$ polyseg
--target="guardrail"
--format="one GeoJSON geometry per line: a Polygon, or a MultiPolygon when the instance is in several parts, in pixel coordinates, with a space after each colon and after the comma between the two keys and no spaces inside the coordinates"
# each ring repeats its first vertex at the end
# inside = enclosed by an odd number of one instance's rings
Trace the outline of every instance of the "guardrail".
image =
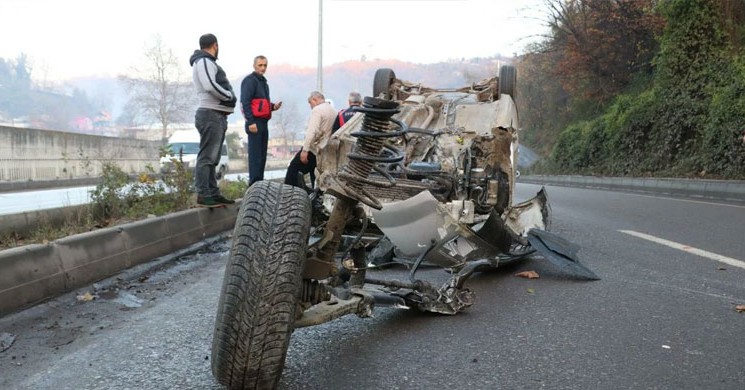
{"type": "Polygon", "coordinates": [[[523,175],[519,177],[518,182],[589,188],[630,191],[634,192],[651,193],[694,198],[701,198],[741,202],[745,202],[745,180],[712,180],[690,179],[654,178],[626,178],[568,175],[564,176],[536,175],[523,175]]]}

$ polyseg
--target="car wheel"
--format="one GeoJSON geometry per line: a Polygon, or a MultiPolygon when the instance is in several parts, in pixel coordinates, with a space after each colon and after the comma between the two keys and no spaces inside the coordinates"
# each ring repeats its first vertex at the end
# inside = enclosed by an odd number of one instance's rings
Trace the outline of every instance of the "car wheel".
{"type": "Polygon", "coordinates": [[[509,65],[504,65],[500,67],[499,74],[499,93],[509,95],[516,102],[516,67],[509,65]]]}
{"type": "Polygon", "coordinates": [[[230,388],[253,389],[276,388],[282,372],[298,308],[298,299],[302,283],[301,276],[306,253],[310,225],[311,209],[307,194],[302,189],[269,181],[260,181],[251,186],[246,192],[237,220],[217,311],[212,348],[212,373],[218,382],[230,388]]]}
{"type": "Polygon", "coordinates": [[[391,100],[391,95],[389,90],[391,85],[393,81],[396,77],[392,69],[386,68],[382,68],[377,70],[374,76],[373,87],[373,93],[372,97],[380,98],[383,93],[382,99],[391,100]]]}

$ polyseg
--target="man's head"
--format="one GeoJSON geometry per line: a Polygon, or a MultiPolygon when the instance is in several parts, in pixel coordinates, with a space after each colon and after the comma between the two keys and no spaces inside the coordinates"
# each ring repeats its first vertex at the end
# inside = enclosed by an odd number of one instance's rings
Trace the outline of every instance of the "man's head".
{"type": "Polygon", "coordinates": [[[312,91],[308,99],[308,103],[310,104],[311,109],[320,104],[325,102],[325,97],[321,92],[317,91],[312,91]]]}
{"type": "Polygon", "coordinates": [[[219,50],[216,36],[212,34],[208,33],[201,36],[199,40],[200,49],[204,51],[209,53],[217,59],[219,50]]]}
{"type": "Polygon", "coordinates": [[[259,55],[254,58],[253,65],[253,67],[255,72],[260,75],[264,75],[266,71],[268,64],[267,58],[263,55],[259,55]]]}
{"type": "Polygon", "coordinates": [[[358,106],[362,104],[362,97],[360,93],[356,92],[350,92],[348,96],[348,102],[350,106],[358,106]]]}

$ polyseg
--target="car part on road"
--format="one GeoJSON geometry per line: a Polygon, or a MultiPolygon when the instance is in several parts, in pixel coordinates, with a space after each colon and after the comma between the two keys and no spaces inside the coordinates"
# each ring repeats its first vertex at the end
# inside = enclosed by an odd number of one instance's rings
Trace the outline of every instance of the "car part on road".
{"type": "Polygon", "coordinates": [[[298,299],[302,283],[301,274],[308,238],[311,210],[306,193],[300,189],[263,180],[248,189],[237,220],[216,317],[212,351],[212,371],[218,382],[231,388],[263,389],[276,387],[283,367],[298,308],[298,299]]]}

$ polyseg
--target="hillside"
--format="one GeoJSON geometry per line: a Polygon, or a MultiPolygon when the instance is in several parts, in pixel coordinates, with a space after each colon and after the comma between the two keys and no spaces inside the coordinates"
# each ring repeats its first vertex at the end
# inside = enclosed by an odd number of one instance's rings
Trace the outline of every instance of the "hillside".
{"type": "MultiPolygon", "coordinates": [[[[74,79],[52,86],[41,86],[34,83],[32,74],[23,76],[26,88],[0,88],[0,121],[11,125],[100,134],[111,134],[116,132],[117,120],[124,112],[129,98],[117,79],[95,77],[74,79]],[[108,118],[101,122],[102,113],[108,118]]],[[[357,91],[365,95],[371,94],[374,73],[379,68],[392,68],[399,78],[438,87],[457,87],[495,75],[500,62],[509,62],[507,58],[475,58],[428,64],[418,64],[393,60],[372,60],[350,61],[324,66],[323,81],[323,91],[338,109],[346,106],[346,98],[349,91],[357,91]]],[[[271,64],[266,75],[269,82],[273,101],[283,101],[287,124],[299,132],[308,116],[306,99],[311,91],[316,89],[316,68],[306,68],[283,64],[271,64]]],[[[226,69],[234,88],[239,91],[241,82],[246,73],[239,73],[226,69]]],[[[233,115],[230,120],[237,123],[242,120],[239,115],[233,115]]],[[[9,65],[18,62],[2,60],[9,65]]],[[[8,72],[8,78],[12,78],[13,72],[8,72]]],[[[160,124],[153,124],[151,128],[157,128],[160,124]]]]}

